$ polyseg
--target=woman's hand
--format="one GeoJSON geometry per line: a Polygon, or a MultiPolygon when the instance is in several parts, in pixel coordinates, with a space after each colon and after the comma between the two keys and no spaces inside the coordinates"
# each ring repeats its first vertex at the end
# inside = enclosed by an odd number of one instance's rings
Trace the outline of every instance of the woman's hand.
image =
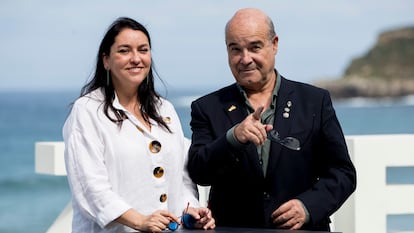
{"type": "Polygon", "coordinates": [[[130,209],[120,216],[116,221],[120,223],[130,227],[137,230],[148,232],[160,232],[166,229],[171,221],[179,222],[180,221],[175,215],[168,211],[163,210],[159,210],[149,215],[143,215],[132,209],[130,209]]]}

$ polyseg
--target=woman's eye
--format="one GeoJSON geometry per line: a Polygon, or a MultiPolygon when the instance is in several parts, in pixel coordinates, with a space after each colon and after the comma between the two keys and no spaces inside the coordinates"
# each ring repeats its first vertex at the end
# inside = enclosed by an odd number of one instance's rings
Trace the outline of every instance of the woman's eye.
{"type": "Polygon", "coordinates": [[[127,49],[120,49],[118,52],[122,54],[125,54],[129,52],[129,50],[127,49]]]}

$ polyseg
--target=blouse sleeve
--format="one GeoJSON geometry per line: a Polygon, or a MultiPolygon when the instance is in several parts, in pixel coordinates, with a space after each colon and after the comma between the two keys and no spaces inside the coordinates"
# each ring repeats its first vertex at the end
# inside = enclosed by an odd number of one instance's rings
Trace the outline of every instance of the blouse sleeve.
{"type": "Polygon", "coordinates": [[[108,177],[104,156],[105,151],[103,142],[100,133],[99,120],[97,108],[87,109],[91,107],[85,103],[76,102],[74,105],[70,115],[65,123],[63,134],[65,145],[65,162],[69,184],[71,188],[72,194],[82,214],[96,222],[103,228],[132,207],[124,202],[120,196],[113,192],[108,177]]]}

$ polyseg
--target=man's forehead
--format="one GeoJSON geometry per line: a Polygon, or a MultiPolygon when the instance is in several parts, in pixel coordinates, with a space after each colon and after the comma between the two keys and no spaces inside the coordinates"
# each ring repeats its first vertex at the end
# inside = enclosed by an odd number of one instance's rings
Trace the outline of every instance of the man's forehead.
{"type": "Polygon", "coordinates": [[[226,44],[229,46],[233,45],[238,46],[246,46],[265,43],[267,37],[268,36],[262,33],[261,34],[249,35],[238,35],[234,36],[229,34],[226,38],[226,44]]]}

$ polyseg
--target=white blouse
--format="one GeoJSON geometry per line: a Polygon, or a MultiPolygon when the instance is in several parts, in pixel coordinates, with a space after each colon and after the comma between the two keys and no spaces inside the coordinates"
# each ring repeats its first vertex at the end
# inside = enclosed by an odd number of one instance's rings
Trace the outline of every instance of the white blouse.
{"type": "Polygon", "coordinates": [[[65,163],[72,195],[73,215],[72,232],[121,232],[132,231],[132,229],[117,223],[113,221],[131,208],[143,214],[147,215],[157,210],[168,210],[180,217],[188,202],[193,207],[199,207],[196,185],[189,178],[186,167],[189,140],[184,137],[179,118],[172,104],[163,98],[158,109],[161,116],[170,128],[172,133],[157,125],[155,121],[151,120],[151,131],[147,130],[138,120],[121,105],[116,97],[112,105],[117,109],[123,110],[129,119],[124,120],[121,127],[108,119],[104,112],[104,96],[100,88],[83,97],[76,100],[63,128],[63,136],[65,144],[65,163]],[[159,152],[155,150],[161,145],[159,152]]]}

